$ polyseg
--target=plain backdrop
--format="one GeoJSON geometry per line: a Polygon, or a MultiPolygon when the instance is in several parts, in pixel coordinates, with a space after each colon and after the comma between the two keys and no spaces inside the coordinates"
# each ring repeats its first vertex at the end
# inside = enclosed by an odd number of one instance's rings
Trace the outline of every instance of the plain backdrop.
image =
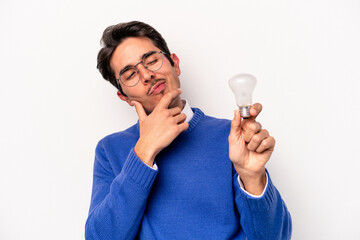
{"type": "Polygon", "coordinates": [[[360,19],[360,0],[265,1],[160,1],[94,1],[46,0],[20,1],[0,0],[0,162],[0,240],[39,239],[84,239],[84,228],[90,201],[95,146],[100,139],[111,133],[123,130],[136,122],[137,116],[134,109],[117,99],[115,88],[102,79],[96,68],[96,59],[102,33],[107,26],[131,20],[141,20],[154,26],[165,38],[171,51],[180,57],[182,95],[192,106],[201,108],[206,114],[221,118],[231,119],[236,106],[234,97],[227,83],[229,78],[238,73],[250,73],[257,77],[258,83],[254,93],[254,101],[262,103],[264,108],[258,119],[277,140],[276,149],[267,165],[274,183],[279,190],[291,213],[293,221],[293,239],[360,239],[359,224],[360,209],[359,205],[360,161],[359,145],[360,19]]]}

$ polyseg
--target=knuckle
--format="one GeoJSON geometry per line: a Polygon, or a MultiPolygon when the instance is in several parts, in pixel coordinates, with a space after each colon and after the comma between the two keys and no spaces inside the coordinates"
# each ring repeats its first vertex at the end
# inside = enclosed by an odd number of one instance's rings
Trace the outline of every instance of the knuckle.
{"type": "Polygon", "coordinates": [[[275,145],[275,139],[272,137],[270,137],[263,140],[263,145],[267,148],[271,147],[275,145]]]}
{"type": "Polygon", "coordinates": [[[170,117],[171,115],[169,111],[167,110],[168,111],[163,111],[163,115],[166,117],[170,117]]]}
{"type": "Polygon", "coordinates": [[[177,133],[179,131],[179,127],[177,125],[173,125],[170,129],[171,131],[177,133]]]}
{"type": "Polygon", "coordinates": [[[264,129],[262,129],[262,131],[265,136],[269,136],[269,134],[268,130],[264,129]]]}
{"type": "Polygon", "coordinates": [[[261,141],[261,137],[258,135],[254,135],[252,139],[252,140],[256,142],[260,142],[261,141]]]}
{"type": "Polygon", "coordinates": [[[249,151],[254,151],[255,149],[254,148],[254,144],[249,144],[248,143],[247,148],[249,151]]]}
{"type": "Polygon", "coordinates": [[[176,123],[176,120],[173,118],[169,118],[168,120],[168,124],[173,125],[177,124],[176,123]]]}
{"type": "Polygon", "coordinates": [[[251,137],[249,134],[245,134],[244,136],[243,134],[244,140],[244,141],[248,143],[249,141],[250,143],[251,137]]]}
{"type": "Polygon", "coordinates": [[[248,124],[248,127],[247,127],[250,131],[255,132],[257,128],[256,124],[252,123],[254,124],[248,124]]]}
{"type": "Polygon", "coordinates": [[[266,149],[269,145],[270,147],[270,144],[269,139],[265,139],[262,141],[262,144],[266,149]]]}
{"type": "Polygon", "coordinates": [[[184,123],[187,117],[186,114],[184,114],[181,120],[182,120],[184,123]]]}
{"type": "Polygon", "coordinates": [[[179,125],[177,125],[177,134],[180,134],[183,130],[183,128],[179,125]]]}
{"type": "Polygon", "coordinates": [[[261,127],[262,126],[258,123],[253,123],[253,125],[252,123],[250,127],[251,131],[256,132],[260,131],[261,127]]]}

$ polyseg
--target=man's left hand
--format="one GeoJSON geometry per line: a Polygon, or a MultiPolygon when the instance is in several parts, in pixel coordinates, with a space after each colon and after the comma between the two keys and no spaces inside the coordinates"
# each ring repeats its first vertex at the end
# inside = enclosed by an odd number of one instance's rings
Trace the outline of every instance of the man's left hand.
{"type": "Polygon", "coordinates": [[[251,117],[247,119],[241,119],[239,110],[235,110],[235,116],[231,123],[231,128],[229,138],[229,156],[247,191],[253,194],[258,195],[262,193],[266,183],[265,165],[269,159],[274,149],[275,144],[275,140],[266,129],[263,129],[260,123],[256,121],[256,118],[262,110],[262,104],[256,103],[251,107],[250,112],[251,117]]]}

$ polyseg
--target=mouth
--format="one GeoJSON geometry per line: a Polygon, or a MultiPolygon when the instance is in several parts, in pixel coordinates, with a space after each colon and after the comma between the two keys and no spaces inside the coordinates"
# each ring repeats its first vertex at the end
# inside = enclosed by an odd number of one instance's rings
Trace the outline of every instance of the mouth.
{"type": "Polygon", "coordinates": [[[161,80],[159,81],[149,89],[148,94],[149,95],[155,95],[161,92],[165,89],[165,80],[161,80]]]}

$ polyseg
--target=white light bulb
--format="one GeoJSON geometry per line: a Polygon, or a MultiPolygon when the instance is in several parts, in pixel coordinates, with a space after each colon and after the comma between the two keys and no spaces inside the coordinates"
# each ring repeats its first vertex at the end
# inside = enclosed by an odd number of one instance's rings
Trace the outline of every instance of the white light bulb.
{"type": "Polygon", "coordinates": [[[257,82],[255,77],[249,74],[238,74],[234,76],[229,80],[229,85],[233,92],[235,96],[237,105],[238,105],[241,115],[244,118],[249,118],[250,116],[250,110],[252,103],[252,97],[253,91],[257,82]]]}

